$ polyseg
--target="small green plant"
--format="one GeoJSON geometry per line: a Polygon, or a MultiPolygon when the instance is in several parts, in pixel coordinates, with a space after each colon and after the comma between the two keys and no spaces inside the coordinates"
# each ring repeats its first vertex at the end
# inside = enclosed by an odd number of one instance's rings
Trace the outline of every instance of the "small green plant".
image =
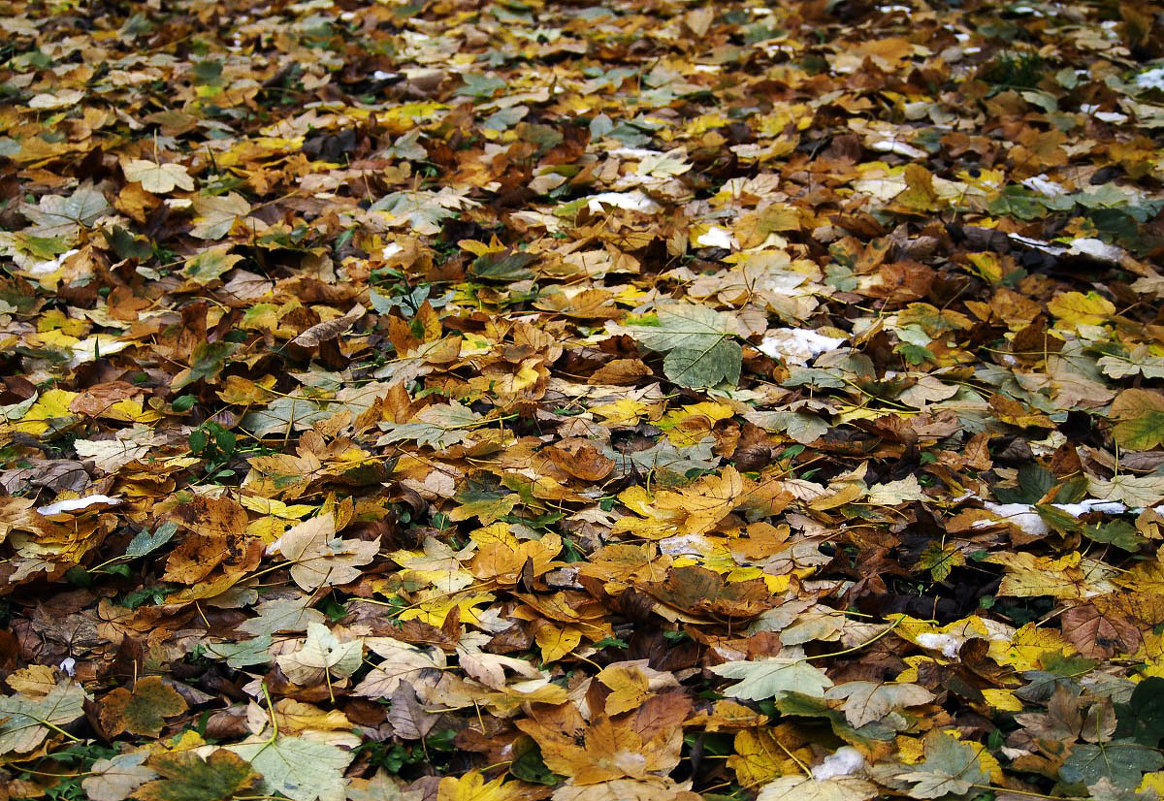
{"type": "Polygon", "coordinates": [[[226,466],[236,454],[237,445],[236,434],[218,423],[209,420],[191,432],[189,439],[190,453],[206,461],[204,481],[211,482],[225,479],[234,475],[234,471],[226,466]]]}
{"type": "Polygon", "coordinates": [[[1000,88],[1014,88],[1031,89],[1035,88],[1044,75],[1047,68],[1046,61],[1036,52],[1002,52],[984,65],[979,72],[979,77],[984,81],[1000,88]]]}

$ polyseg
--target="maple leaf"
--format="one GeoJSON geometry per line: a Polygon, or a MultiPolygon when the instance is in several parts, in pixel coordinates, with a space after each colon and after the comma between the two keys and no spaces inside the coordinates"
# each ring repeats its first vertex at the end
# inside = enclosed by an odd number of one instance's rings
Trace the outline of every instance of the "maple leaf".
{"type": "Polygon", "coordinates": [[[387,718],[392,727],[394,735],[406,740],[416,740],[425,739],[439,721],[439,716],[429,713],[418,701],[415,692],[410,684],[401,683],[391,697],[391,707],[387,718]]]}
{"type": "Polygon", "coordinates": [[[225,195],[199,195],[193,199],[192,204],[196,212],[195,224],[190,233],[194,237],[206,240],[217,240],[226,236],[237,221],[247,216],[251,210],[251,205],[239,193],[231,192],[225,195]]]}
{"type": "Polygon", "coordinates": [[[335,516],[329,512],[306,521],[290,529],[271,547],[291,563],[291,576],[303,590],[313,590],[325,586],[349,583],[360,576],[359,567],[371,561],[379,550],[377,542],[357,540],[345,540],[336,536],[335,516]]]}
{"type": "Polygon", "coordinates": [[[742,680],[724,691],[726,696],[756,701],[771,698],[779,698],[788,693],[797,693],[812,697],[824,697],[824,691],[834,684],[823,672],[803,659],[775,657],[754,661],[740,661],[728,662],[712,667],[711,671],[726,678],[742,680]]]}
{"type": "Polygon", "coordinates": [[[687,304],[670,304],[658,308],[658,326],[632,325],[620,328],[641,341],[649,349],[665,353],[664,371],[668,378],[683,387],[711,387],[725,382],[732,385],[738,383],[741,367],[742,351],[739,345],[733,341],[734,329],[728,317],[705,307],[687,304]]]}
{"type": "Polygon", "coordinates": [[[260,777],[245,761],[230,751],[219,748],[205,759],[190,751],[163,752],[149,757],[148,767],[162,778],[143,785],[133,793],[133,797],[145,801],[228,801],[252,786],[260,777]]]}
{"type": "Polygon", "coordinates": [[[1071,754],[1059,769],[1060,778],[1069,783],[1079,783],[1092,787],[1105,779],[1117,788],[1132,790],[1138,786],[1144,773],[1157,770],[1164,766],[1164,755],[1154,748],[1149,748],[1130,740],[1113,740],[1105,742],[1078,744],[1072,747],[1071,754]]]}
{"type": "Polygon", "coordinates": [[[420,445],[439,449],[443,449],[464,441],[472,429],[487,422],[484,418],[459,402],[453,402],[425,407],[415,417],[418,422],[398,423],[381,423],[380,428],[385,431],[377,444],[387,444],[413,439],[420,445]]]}
{"type": "Polygon", "coordinates": [[[345,783],[342,774],[354,755],[336,746],[300,737],[276,735],[268,739],[256,740],[228,746],[227,750],[239,756],[261,775],[263,785],[272,792],[280,793],[295,801],[343,801],[345,783]]]}
{"type": "Polygon", "coordinates": [[[933,694],[924,688],[913,684],[893,684],[858,681],[851,681],[828,689],[824,697],[828,699],[845,699],[843,710],[850,725],[857,728],[874,721],[880,720],[895,709],[925,704],[935,699],[933,694]]]}
{"type": "Polygon", "coordinates": [[[876,796],[959,798],[1057,780],[1056,792],[1111,800],[1164,789],[1155,703],[1164,669],[1164,563],[1151,551],[1164,537],[1164,434],[1161,230],[1162,22],[1158,1],[1071,7],[1069,25],[1043,24],[1041,4],[975,3],[491,3],[465,18],[458,3],[243,3],[101,19],[103,5],[8,2],[0,26],[16,48],[5,61],[0,218],[0,539],[5,615],[0,735],[14,796],[70,793],[83,717],[122,746],[78,778],[92,801],[200,801],[323,794],[331,801],[695,801],[729,780],[760,800],[863,801],[876,796]],[[227,673],[183,688],[192,647],[227,673]],[[104,690],[90,709],[62,673],[104,690]],[[916,612],[877,624],[853,610],[916,612]],[[959,735],[1003,745],[1004,761],[959,735]],[[183,728],[195,700],[210,716],[183,728]],[[148,667],[135,687],[109,684],[148,667]]]}
{"type": "Polygon", "coordinates": [[[69,196],[43,195],[36,206],[25,204],[21,206],[21,211],[34,225],[29,233],[40,238],[62,237],[71,242],[75,240],[80,228],[91,228],[101,217],[111,213],[113,209],[102,192],[86,181],[69,196]]]}
{"type": "Polygon", "coordinates": [[[142,735],[157,736],[165,724],[165,719],[176,716],[186,711],[188,707],[181,695],[158,676],[148,676],[136,682],[132,691],[121,688],[115,689],[102,699],[99,716],[103,725],[111,736],[126,732],[142,735]]]}
{"type": "Polygon", "coordinates": [[[158,773],[144,764],[150,755],[145,752],[132,752],[113,756],[108,759],[100,759],[94,762],[90,769],[90,775],[85,777],[81,783],[84,790],[90,801],[122,801],[143,784],[158,777],[158,773]]]}
{"type": "Polygon", "coordinates": [[[1113,430],[1113,434],[1117,443],[1122,447],[1133,450],[1148,450],[1164,443],[1164,394],[1141,389],[1128,389],[1120,393],[1112,404],[1111,416],[1118,421],[1113,430]]]}
{"type": "Polygon", "coordinates": [[[516,782],[505,783],[503,776],[487,782],[478,770],[467,772],[459,777],[443,777],[437,788],[436,801],[517,801],[523,797],[523,786],[516,782]]]}
{"type": "Polygon", "coordinates": [[[775,777],[797,769],[813,756],[803,739],[786,723],[775,727],[741,731],[736,734],[733,742],[734,752],[727,760],[728,767],[734,771],[739,782],[744,785],[752,786],[769,781],[775,777]]]}
{"type": "Polygon", "coordinates": [[[51,687],[45,693],[34,696],[17,695],[0,697],[0,755],[12,752],[26,753],[35,750],[52,731],[59,731],[60,727],[72,723],[83,715],[83,704],[87,697],[83,689],[73,680],[65,680],[51,687]]]}
{"type": "Polygon", "coordinates": [[[445,659],[439,651],[428,651],[388,637],[374,637],[365,639],[365,646],[383,660],[367,674],[355,689],[355,694],[367,697],[390,697],[396,692],[402,681],[416,683],[427,670],[439,671],[445,667],[445,659]]]}
{"type": "Polygon", "coordinates": [[[311,606],[311,597],[306,595],[294,595],[287,597],[270,597],[259,602],[255,608],[259,615],[237,625],[238,631],[256,636],[268,636],[281,632],[306,632],[310,624],[322,624],[326,619],[324,614],[311,606]]]}
{"type": "Polygon", "coordinates": [[[924,799],[934,799],[952,795],[962,795],[970,791],[974,786],[988,783],[990,778],[979,762],[980,747],[976,748],[973,744],[962,742],[943,732],[932,732],[925,737],[924,746],[925,759],[918,764],[903,766],[880,765],[874,769],[874,777],[887,777],[904,782],[908,788],[906,792],[913,798],[924,799]]]}
{"type": "Polygon", "coordinates": [[[407,225],[415,232],[421,234],[434,234],[440,231],[439,223],[455,215],[459,210],[475,207],[477,203],[464,197],[451,187],[444,187],[438,192],[422,190],[394,192],[375,202],[369,207],[368,212],[379,213],[391,227],[407,225]]]}
{"type": "Polygon", "coordinates": [[[881,792],[877,786],[864,779],[848,776],[840,776],[822,780],[798,775],[780,777],[761,787],[757,796],[757,801],[867,801],[881,792]]]}
{"type": "Polygon", "coordinates": [[[345,678],[350,676],[360,667],[364,642],[359,639],[342,642],[324,625],[317,623],[309,623],[307,629],[308,636],[299,650],[279,655],[275,661],[291,681],[302,686],[310,686],[325,680],[329,674],[345,678]]]}
{"type": "Polygon", "coordinates": [[[127,180],[140,183],[144,190],[157,194],[167,194],[178,188],[188,191],[194,191],[194,179],[189,175],[184,167],[178,164],[162,164],[142,159],[133,159],[123,165],[123,171],[127,180]]]}

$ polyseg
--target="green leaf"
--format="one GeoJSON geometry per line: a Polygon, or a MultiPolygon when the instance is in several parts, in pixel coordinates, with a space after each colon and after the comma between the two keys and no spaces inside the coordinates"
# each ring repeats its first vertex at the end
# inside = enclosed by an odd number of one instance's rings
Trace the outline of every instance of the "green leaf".
{"type": "Polygon", "coordinates": [[[706,348],[692,348],[682,347],[671,350],[665,357],[663,366],[665,375],[680,386],[691,388],[702,387],[713,387],[725,382],[734,386],[739,380],[742,363],[742,350],[738,344],[726,339],[721,339],[706,348]]]}
{"type": "Polygon", "coordinates": [[[1104,525],[1088,525],[1082,531],[1083,535],[1095,542],[1110,544],[1130,553],[1136,553],[1149,542],[1142,536],[1131,523],[1123,520],[1116,520],[1104,525]]]}
{"type": "Polygon", "coordinates": [[[206,60],[194,62],[192,69],[192,74],[196,84],[203,85],[210,85],[217,81],[223,73],[223,61],[206,59],[206,60]]]}
{"type": "Polygon", "coordinates": [[[260,773],[269,792],[282,794],[295,801],[341,801],[345,798],[343,772],[352,759],[351,753],[327,743],[287,736],[280,736],[273,740],[265,739],[260,741],[233,745],[229,749],[251,763],[252,767],[260,773]]]}
{"type": "Polygon", "coordinates": [[[1149,450],[1164,443],[1164,395],[1157,392],[1141,389],[1129,389],[1120,393],[1112,404],[1111,417],[1119,421],[1113,429],[1113,437],[1120,447],[1137,451],[1149,450]]]}
{"type": "Polygon", "coordinates": [[[30,230],[26,229],[24,233],[42,237],[63,237],[71,242],[77,237],[79,227],[92,227],[100,217],[113,213],[113,209],[101,192],[87,182],[81,186],[70,196],[47,195],[41,198],[37,206],[21,205],[21,211],[35,226],[30,230]]]}
{"type": "Polygon", "coordinates": [[[799,693],[811,697],[822,697],[826,689],[834,685],[824,672],[804,661],[777,657],[753,661],[742,661],[728,662],[711,668],[712,672],[725,678],[740,679],[739,683],[727,689],[724,694],[730,697],[751,700],[761,700],[769,698],[778,698],[788,693],[799,693]]]}
{"type": "Polygon", "coordinates": [[[1131,789],[1138,786],[1144,773],[1157,770],[1164,766],[1164,756],[1158,751],[1133,740],[1116,740],[1106,743],[1073,745],[1071,755],[1059,770],[1059,776],[1064,782],[1092,786],[1105,778],[1118,788],[1131,789]]]}
{"type": "Polygon", "coordinates": [[[829,428],[828,423],[815,414],[798,411],[757,411],[746,414],[748,421],[770,431],[781,431],[802,445],[809,445],[827,432],[829,428]]]}
{"type": "Polygon", "coordinates": [[[418,422],[402,423],[381,423],[380,427],[385,432],[377,442],[381,445],[410,440],[414,440],[420,445],[442,450],[465,440],[469,430],[489,422],[467,407],[455,401],[445,404],[441,404],[425,407],[415,416],[418,422]]]}
{"type": "Polygon", "coordinates": [[[648,349],[667,354],[664,360],[664,371],[668,378],[683,387],[694,388],[714,386],[725,382],[733,385],[738,381],[742,362],[742,348],[733,340],[734,332],[731,319],[726,315],[705,307],[686,304],[672,304],[658,308],[658,325],[632,325],[621,329],[639,340],[648,349]]]}
{"type": "Polygon", "coordinates": [[[1156,748],[1164,737],[1164,679],[1157,677],[1147,677],[1137,684],[1127,704],[1116,705],[1116,712],[1118,721],[1117,736],[1124,737],[1151,748],[1156,748]]]}
{"type": "Polygon", "coordinates": [[[259,777],[249,764],[234,753],[219,748],[206,761],[191,751],[161,752],[150,758],[147,765],[164,778],[142,785],[132,796],[142,801],[227,801],[253,784],[259,777]]]}
{"type": "Polygon", "coordinates": [[[188,370],[178,374],[170,386],[174,391],[179,390],[200,380],[212,378],[218,375],[223,368],[226,358],[239,347],[237,343],[221,340],[213,343],[202,343],[195,347],[192,356],[192,361],[188,370]]]}
{"type": "Polygon", "coordinates": [[[186,275],[190,280],[199,285],[204,286],[218,279],[224,274],[233,268],[238,262],[243,260],[243,256],[230,253],[234,243],[227,243],[203,249],[186,259],[184,269],[186,275]]]}
{"type": "Polygon", "coordinates": [[[328,409],[305,398],[281,397],[274,400],[266,409],[248,413],[242,420],[242,428],[248,430],[259,438],[272,434],[285,435],[289,433],[306,429],[319,420],[325,419],[331,415],[328,409]]]}
{"type": "Polygon", "coordinates": [[[506,81],[500,78],[493,77],[478,73],[465,73],[461,76],[465,83],[455,94],[479,98],[490,98],[497,92],[506,87],[506,81]]]}
{"type": "Polygon", "coordinates": [[[124,555],[127,559],[135,559],[152,553],[170,541],[179,529],[177,523],[173,521],[165,521],[152,533],[147,529],[138,532],[130,542],[124,555]]]}
{"type": "Polygon", "coordinates": [[[21,695],[0,697],[0,754],[29,752],[37,748],[51,731],[76,720],[84,714],[83,704],[87,696],[81,686],[71,679],[55,686],[41,697],[31,698],[21,695]]]}
{"type": "Polygon", "coordinates": [[[540,748],[535,740],[528,737],[521,737],[514,744],[515,757],[509,767],[510,772],[515,778],[532,783],[554,786],[561,783],[561,777],[555,774],[545,765],[540,748]]]}
{"type": "Polygon", "coordinates": [[[1036,504],[1034,508],[1041,519],[1053,529],[1062,533],[1082,533],[1084,527],[1082,522],[1075,516],[1053,505],[1047,504],[1036,504]]]}
{"type": "Polygon", "coordinates": [[[999,216],[1011,216],[1021,220],[1029,221],[1046,215],[1046,210],[1038,197],[1024,186],[1012,185],[1004,188],[997,197],[989,202],[988,207],[990,213],[999,216]]]}
{"type": "MultiPolygon", "coordinates": [[[[911,797],[921,799],[936,799],[951,795],[962,795],[968,793],[974,786],[989,783],[990,776],[979,764],[978,754],[981,746],[960,741],[945,733],[933,732],[925,738],[925,759],[921,764],[902,766],[891,776],[912,786],[906,791],[911,797]]],[[[885,767],[878,772],[886,772],[885,767]]]]}
{"type": "Polygon", "coordinates": [[[507,282],[518,281],[530,278],[534,274],[526,267],[538,260],[538,255],[526,252],[494,251],[482,254],[470,266],[468,270],[469,275],[475,278],[483,280],[491,280],[507,282]]]}
{"type": "Polygon", "coordinates": [[[1033,463],[1028,463],[1018,469],[1018,487],[996,487],[994,493],[997,500],[1002,503],[1021,503],[1034,504],[1041,500],[1055,484],[1055,477],[1053,473],[1040,465],[1033,463]]]}
{"type": "Polygon", "coordinates": [[[229,666],[237,670],[256,665],[267,664],[271,661],[270,649],[272,644],[272,637],[268,632],[254,638],[235,642],[227,641],[209,644],[204,647],[204,651],[212,657],[224,659],[229,666]]]}

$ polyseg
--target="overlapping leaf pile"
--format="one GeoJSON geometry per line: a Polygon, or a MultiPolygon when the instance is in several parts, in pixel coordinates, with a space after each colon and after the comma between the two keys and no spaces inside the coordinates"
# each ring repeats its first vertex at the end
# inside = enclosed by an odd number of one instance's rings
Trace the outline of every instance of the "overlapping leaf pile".
{"type": "Polygon", "coordinates": [[[1164,782],[1164,513],[1164,276],[1154,268],[1164,253],[1164,9],[1158,3],[678,2],[545,3],[529,0],[86,3],[0,3],[0,549],[0,775],[7,798],[173,801],[248,799],[426,801],[959,798],[1149,798],[1164,782]]]}

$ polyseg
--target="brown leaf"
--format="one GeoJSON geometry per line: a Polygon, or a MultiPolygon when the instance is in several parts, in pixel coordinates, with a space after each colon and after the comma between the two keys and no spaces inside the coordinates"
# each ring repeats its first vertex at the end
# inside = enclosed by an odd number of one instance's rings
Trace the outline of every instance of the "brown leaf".
{"type": "Polygon", "coordinates": [[[103,698],[99,710],[100,721],[111,737],[126,731],[127,733],[155,737],[159,735],[167,719],[181,714],[187,710],[187,704],[180,694],[166,683],[160,676],[149,676],[138,681],[132,691],[121,688],[115,689],[103,698]]]}
{"type": "Polygon", "coordinates": [[[334,339],[350,329],[367,312],[363,306],[356,306],[343,316],[322,322],[310,327],[294,338],[289,344],[305,349],[316,348],[326,341],[334,339]]]}
{"type": "Polygon", "coordinates": [[[1087,658],[1107,659],[1116,654],[1131,654],[1136,652],[1143,640],[1140,630],[1124,617],[1110,612],[1105,613],[1093,604],[1083,604],[1066,610],[1061,617],[1064,636],[1087,658]]]}

